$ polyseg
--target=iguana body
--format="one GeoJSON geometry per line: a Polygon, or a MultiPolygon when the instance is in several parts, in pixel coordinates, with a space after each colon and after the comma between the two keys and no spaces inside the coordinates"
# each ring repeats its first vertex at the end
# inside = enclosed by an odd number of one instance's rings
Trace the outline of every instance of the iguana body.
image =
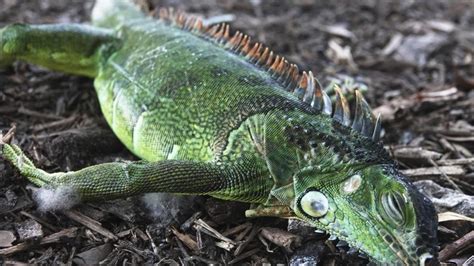
{"type": "Polygon", "coordinates": [[[361,95],[357,94],[356,112],[351,130],[346,100],[338,90],[334,113],[327,96],[310,73],[299,74],[297,68],[258,44],[251,43],[247,36],[237,33],[231,38],[225,24],[205,30],[200,20],[164,10],[160,21],[146,17],[133,5],[124,0],[99,0],[93,12],[93,27],[77,25],[53,25],[41,26],[13,25],[0,30],[0,65],[6,65],[19,58],[57,70],[92,77],[103,113],[112,129],[125,146],[144,161],[111,163],[92,166],[75,172],[49,174],[35,167],[15,145],[4,144],[4,157],[11,162],[30,180],[39,186],[72,188],[83,200],[97,200],[124,197],[147,192],[164,192],[186,194],[205,194],[220,198],[256,203],[261,207],[247,212],[249,216],[269,215],[283,217],[297,217],[333,234],[359,248],[377,262],[416,264],[436,256],[436,220],[433,206],[402,177],[377,141],[380,121],[375,121],[361,95]]]}

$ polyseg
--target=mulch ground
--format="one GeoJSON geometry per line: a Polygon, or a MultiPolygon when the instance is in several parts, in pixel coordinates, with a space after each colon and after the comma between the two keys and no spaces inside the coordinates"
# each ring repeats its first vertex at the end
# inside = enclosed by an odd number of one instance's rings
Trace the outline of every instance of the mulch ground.
{"type": "MultiPolygon", "coordinates": [[[[474,173],[474,4],[470,1],[429,0],[411,1],[323,1],[301,0],[286,1],[234,0],[153,1],[150,7],[173,6],[191,13],[208,17],[208,22],[225,22],[263,42],[304,69],[312,70],[324,84],[350,76],[361,86],[366,85],[365,95],[372,107],[384,117],[384,144],[413,182],[434,201],[440,216],[439,234],[440,260],[455,265],[474,263],[474,222],[474,173]]],[[[163,263],[174,264],[242,264],[319,262],[323,265],[367,264],[367,260],[341,242],[316,232],[297,222],[271,218],[247,219],[242,215],[248,205],[202,197],[174,197],[167,195],[152,195],[108,202],[82,204],[69,211],[41,212],[32,198],[32,186],[4,161],[0,159],[0,253],[4,263],[22,263],[111,264],[163,263]]],[[[15,123],[16,129],[14,141],[21,146],[40,168],[50,171],[63,171],[79,169],[85,166],[117,160],[136,160],[115,137],[102,117],[91,80],[53,72],[17,61],[12,68],[0,73],[0,129],[4,134],[15,123]]],[[[0,26],[15,22],[40,23],[87,22],[94,1],[87,0],[55,1],[51,0],[35,1],[0,0],[0,26]]]]}

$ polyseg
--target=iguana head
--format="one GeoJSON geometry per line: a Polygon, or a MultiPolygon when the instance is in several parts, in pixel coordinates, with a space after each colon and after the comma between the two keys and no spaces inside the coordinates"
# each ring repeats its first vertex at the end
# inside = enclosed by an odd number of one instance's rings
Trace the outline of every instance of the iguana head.
{"type": "MultiPolygon", "coordinates": [[[[413,186],[396,168],[394,163],[386,158],[382,147],[373,150],[369,147],[354,152],[348,151],[353,148],[349,146],[346,154],[340,145],[331,142],[340,140],[335,136],[326,136],[327,143],[321,142],[310,147],[302,146],[296,150],[295,161],[296,171],[291,172],[291,181],[272,190],[272,196],[291,207],[296,217],[345,241],[369,256],[372,260],[382,263],[400,262],[404,265],[424,265],[427,261],[436,259],[437,255],[436,239],[437,217],[432,203],[413,186]],[[367,159],[355,158],[358,151],[367,159]]],[[[274,167],[274,172],[286,173],[280,168],[274,167]]]]}
{"type": "Polygon", "coordinates": [[[360,93],[356,93],[355,113],[352,122],[346,118],[349,114],[347,103],[338,88],[334,108],[327,105],[332,103],[322,89],[315,94],[320,107],[314,115],[297,109],[278,113],[267,114],[264,125],[265,130],[254,130],[266,132],[261,149],[265,154],[268,167],[275,180],[275,187],[271,193],[278,204],[287,204],[292,210],[296,217],[345,241],[351,246],[359,249],[373,260],[380,263],[411,265],[424,265],[429,261],[437,260],[436,232],[437,228],[437,217],[432,203],[415,188],[399,171],[378,140],[380,129],[380,121],[374,118],[367,104],[360,93]]]}
{"type": "Polygon", "coordinates": [[[322,173],[317,169],[308,168],[301,171],[295,179],[294,188],[293,210],[299,218],[344,240],[351,246],[358,248],[374,260],[383,263],[391,263],[399,261],[407,265],[424,265],[426,261],[436,257],[436,215],[432,204],[410,184],[390,165],[371,165],[367,166],[357,165],[338,172],[330,172],[322,173]]]}

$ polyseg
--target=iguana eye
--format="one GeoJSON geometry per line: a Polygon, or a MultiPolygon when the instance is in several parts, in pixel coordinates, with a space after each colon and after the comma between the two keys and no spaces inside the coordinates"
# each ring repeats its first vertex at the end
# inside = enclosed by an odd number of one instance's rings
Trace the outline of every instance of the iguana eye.
{"type": "Polygon", "coordinates": [[[390,192],[382,195],[381,201],[383,209],[386,214],[394,224],[399,225],[403,225],[405,218],[404,212],[405,206],[406,198],[401,195],[398,193],[390,193],[390,192]]]}
{"type": "Polygon", "coordinates": [[[328,200],[326,196],[322,193],[317,191],[309,191],[301,198],[300,203],[301,208],[306,214],[316,218],[324,216],[328,212],[329,206],[328,200]]]}

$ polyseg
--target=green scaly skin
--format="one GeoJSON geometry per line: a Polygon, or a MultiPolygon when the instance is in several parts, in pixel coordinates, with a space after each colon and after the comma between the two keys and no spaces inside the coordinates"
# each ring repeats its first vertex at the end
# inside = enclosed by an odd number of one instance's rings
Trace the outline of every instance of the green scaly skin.
{"type": "Polygon", "coordinates": [[[250,63],[242,56],[230,52],[217,43],[145,16],[133,5],[124,0],[99,0],[92,14],[94,27],[78,25],[10,25],[0,31],[0,66],[5,66],[18,59],[41,65],[64,72],[92,77],[103,113],[111,128],[127,148],[143,160],[139,162],[119,162],[102,164],[67,173],[47,173],[35,167],[16,145],[3,144],[3,156],[34,184],[49,188],[72,187],[82,200],[105,200],[130,196],[148,192],[209,195],[223,199],[257,203],[261,207],[247,212],[249,216],[269,215],[284,217],[294,216],[336,236],[361,250],[377,263],[424,264],[427,258],[436,256],[436,215],[432,204],[423,196],[396,170],[396,166],[387,156],[381,145],[336,121],[332,117],[312,109],[293,94],[285,91],[270,73],[250,63]],[[327,209],[321,214],[313,214],[318,206],[306,203],[304,196],[314,191],[320,192],[327,201],[327,209]],[[387,202],[396,203],[387,208],[387,202]]]}

